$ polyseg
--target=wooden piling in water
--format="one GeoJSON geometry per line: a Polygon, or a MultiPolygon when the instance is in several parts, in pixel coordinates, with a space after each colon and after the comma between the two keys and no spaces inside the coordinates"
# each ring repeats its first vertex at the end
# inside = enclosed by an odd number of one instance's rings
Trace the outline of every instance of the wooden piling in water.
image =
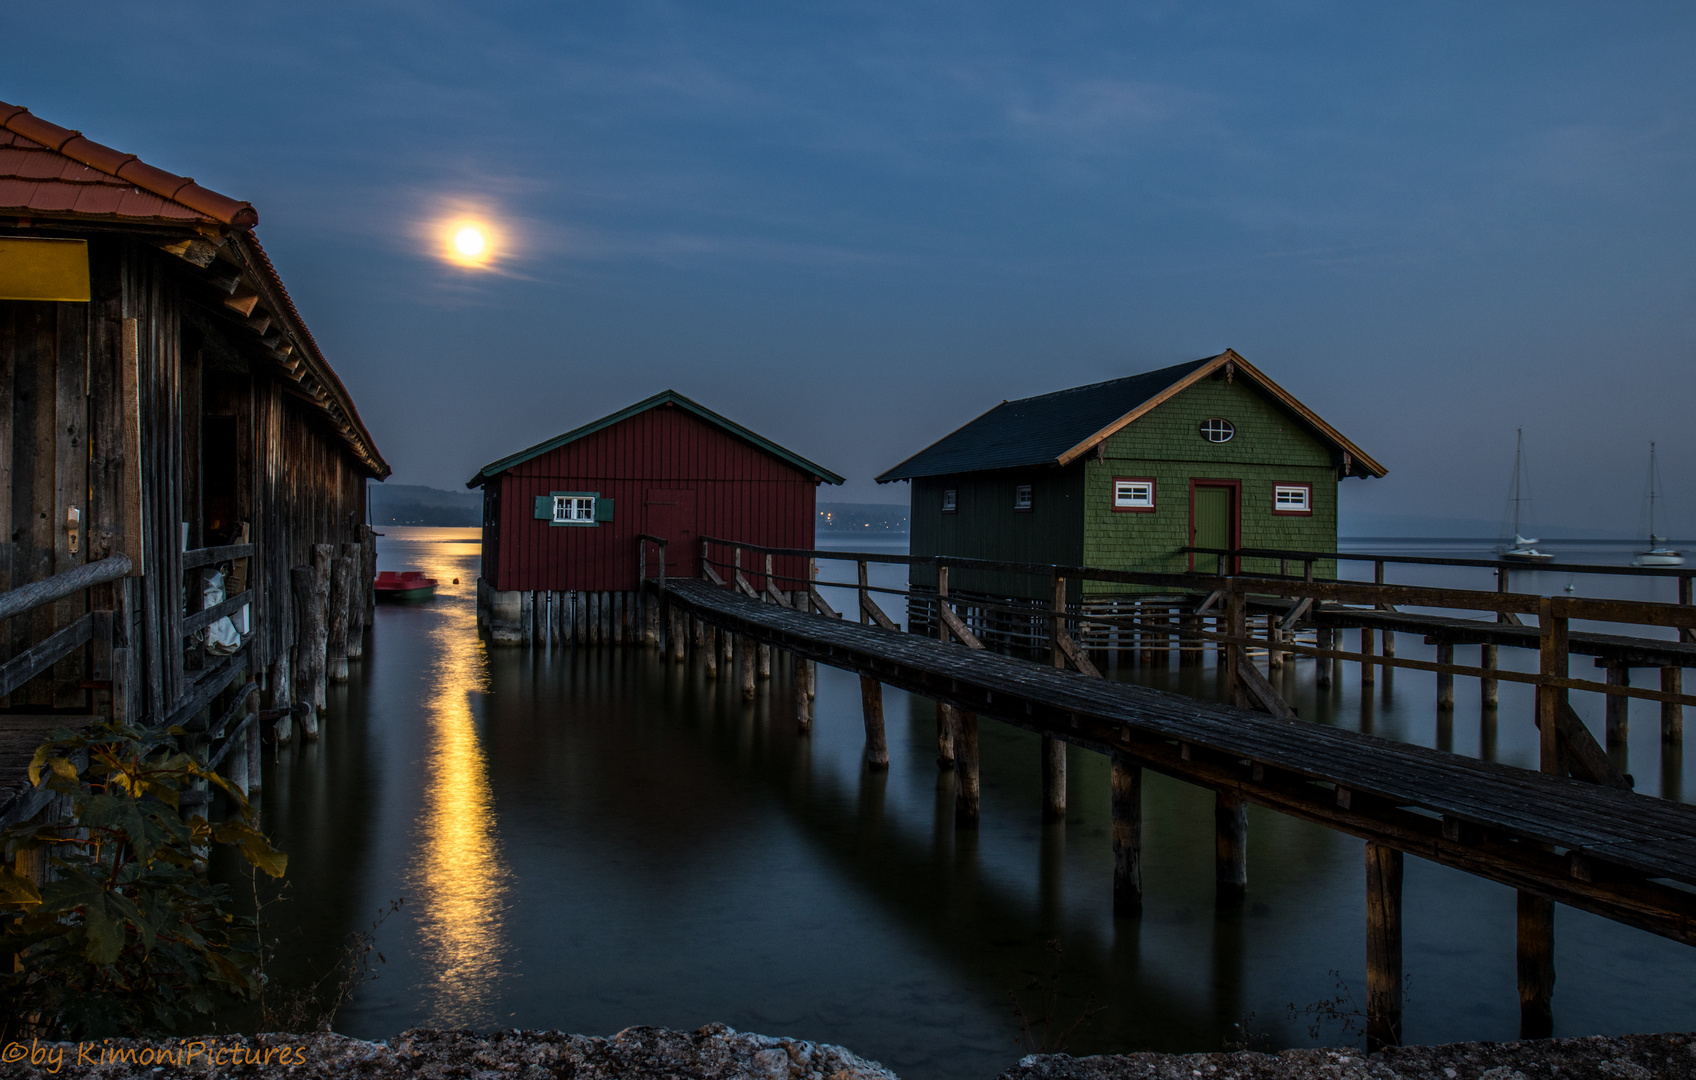
{"type": "Polygon", "coordinates": [[[751,638],[741,637],[737,651],[739,656],[742,696],[745,700],[753,700],[756,695],[756,685],[754,649],[754,643],[751,638]]]}
{"type": "Polygon", "coordinates": [[[295,699],[315,709],[324,701],[324,646],[327,630],[324,611],[318,602],[317,573],[314,566],[295,567],[291,572],[297,622],[294,671],[292,681],[295,699]]]}
{"type": "Polygon", "coordinates": [[[797,720],[797,730],[802,733],[811,732],[813,718],[813,706],[806,692],[806,661],[798,656],[794,656],[791,664],[793,696],[797,720]]]}
{"type": "MultiPolygon", "coordinates": [[[[1454,709],[1454,676],[1452,672],[1440,671],[1436,675],[1437,693],[1436,703],[1439,710],[1447,711],[1454,709]]],[[[1440,665],[1454,665],[1454,645],[1450,643],[1438,643],[1436,661],[1440,665]]]]}
{"type": "Polygon", "coordinates": [[[344,654],[349,659],[361,659],[363,655],[363,644],[367,610],[366,593],[371,590],[372,579],[363,575],[364,553],[361,543],[347,543],[343,545],[343,557],[350,565],[350,578],[347,602],[347,625],[344,637],[344,654]]]}
{"type": "Polygon", "coordinates": [[[1521,1015],[1520,1038],[1547,1038],[1553,1033],[1552,996],[1555,982],[1553,924],[1555,906],[1553,899],[1520,889],[1517,894],[1517,973],[1521,1015]]]}
{"type": "Polygon", "coordinates": [[[1113,882],[1113,908],[1116,916],[1133,916],[1142,914],[1143,905],[1140,857],[1142,768],[1136,760],[1118,752],[1110,754],[1110,785],[1111,839],[1114,863],[1113,882]]]}
{"type": "Polygon", "coordinates": [[[280,649],[278,657],[272,664],[270,675],[271,708],[282,712],[273,723],[272,736],[277,745],[285,745],[291,741],[293,732],[292,714],[289,710],[293,704],[290,676],[291,661],[290,657],[291,647],[286,646],[280,649]]]}
{"type": "MultiPolygon", "coordinates": [[[[1625,746],[1628,740],[1629,728],[1629,709],[1630,699],[1622,695],[1607,695],[1605,706],[1605,740],[1608,746],[1625,746]]],[[[1609,685],[1625,687],[1630,686],[1630,666],[1623,661],[1614,661],[1606,665],[1606,680],[1609,685]]]]}
{"type": "Polygon", "coordinates": [[[1400,1044],[1402,1035],[1403,987],[1402,924],[1401,909],[1404,859],[1402,852],[1369,841],[1365,846],[1367,901],[1367,1047],[1369,1052],[1400,1044]]]}
{"type": "Polygon", "coordinates": [[[886,769],[889,763],[883,706],[882,684],[873,677],[862,675],[860,679],[861,696],[865,735],[864,761],[873,769],[886,769]]]}
{"type": "Polygon", "coordinates": [[[705,678],[717,680],[719,670],[719,658],[716,628],[698,623],[696,628],[700,634],[697,638],[697,653],[702,658],[705,678]]]}
{"type": "Polygon", "coordinates": [[[954,709],[955,726],[953,744],[955,770],[956,826],[974,828],[978,825],[980,808],[979,731],[977,714],[963,709],[954,709]]]}
{"type": "Polygon", "coordinates": [[[1247,835],[1246,804],[1237,792],[1219,791],[1216,795],[1215,817],[1216,835],[1216,891],[1218,898],[1232,902],[1240,900],[1246,891],[1247,873],[1247,835]]]}
{"type": "Polygon", "coordinates": [[[771,678],[772,649],[770,645],[761,642],[757,648],[757,674],[759,679],[764,680],[771,678]]]}
{"type": "MultiPolygon", "coordinates": [[[[1676,701],[1662,701],[1661,706],[1661,736],[1663,743],[1677,744],[1682,742],[1682,704],[1676,701]]],[[[1662,667],[1661,672],[1661,688],[1664,693],[1682,694],[1682,667],[1662,667]]]]}
{"type": "MultiPolygon", "coordinates": [[[[1492,677],[1482,677],[1480,681],[1481,707],[1485,709],[1496,709],[1499,704],[1499,681],[1492,677]]],[[[1482,644],[1480,656],[1480,666],[1490,671],[1498,668],[1498,646],[1494,644],[1482,644]]]]}
{"type": "Polygon", "coordinates": [[[330,682],[343,683],[349,680],[347,648],[350,603],[355,564],[343,556],[331,560],[331,582],[326,643],[327,652],[326,677],[330,682]]]}
{"type": "Polygon", "coordinates": [[[1041,740],[1041,760],[1044,815],[1052,819],[1064,818],[1067,812],[1067,744],[1062,740],[1044,736],[1041,740]]]}
{"type": "Polygon", "coordinates": [[[1361,651],[1360,670],[1360,682],[1363,687],[1375,685],[1376,680],[1376,673],[1372,657],[1375,652],[1375,639],[1374,630],[1369,627],[1362,627],[1360,633],[1361,651]]]}
{"type": "MultiPolygon", "coordinates": [[[[1332,657],[1317,657],[1316,662],[1316,686],[1323,689],[1332,685],[1335,662],[1332,657]]],[[[1335,631],[1327,627],[1321,627],[1316,632],[1316,646],[1327,651],[1335,648],[1335,631]]]]}

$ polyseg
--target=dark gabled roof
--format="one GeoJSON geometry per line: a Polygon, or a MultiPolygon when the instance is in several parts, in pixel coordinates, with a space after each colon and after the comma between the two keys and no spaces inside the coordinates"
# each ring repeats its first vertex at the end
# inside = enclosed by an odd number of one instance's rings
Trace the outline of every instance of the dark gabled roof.
{"type": "Polygon", "coordinates": [[[1286,391],[1229,349],[1221,354],[1133,376],[1003,403],[875,478],[880,483],[924,477],[1043,465],[1066,465],[1179,392],[1228,364],[1306,422],[1318,436],[1344,453],[1350,474],[1381,476],[1387,471],[1286,391]]]}
{"type": "Polygon", "coordinates": [[[669,389],[626,408],[485,466],[467,482],[467,488],[476,488],[495,476],[523,463],[654,408],[669,405],[678,407],[734,437],[740,439],[823,482],[834,484],[844,484],[844,478],[807,460],[676,392],[669,389]]]}

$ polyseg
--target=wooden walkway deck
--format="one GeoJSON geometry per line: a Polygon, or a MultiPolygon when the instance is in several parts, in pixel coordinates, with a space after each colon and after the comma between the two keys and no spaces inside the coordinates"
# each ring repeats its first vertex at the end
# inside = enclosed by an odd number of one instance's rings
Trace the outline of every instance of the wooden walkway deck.
{"type": "Polygon", "coordinates": [[[988,717],[1100,752],[1354,835],[1380,846],[1435,861],[1689,944],[1696,938],[1696,807],[1300,721],[1097,678],[927,638],[800,612],[741,596],[705,581],[668,579],[663,589],[671,605],[708,625],[988,717]]]}

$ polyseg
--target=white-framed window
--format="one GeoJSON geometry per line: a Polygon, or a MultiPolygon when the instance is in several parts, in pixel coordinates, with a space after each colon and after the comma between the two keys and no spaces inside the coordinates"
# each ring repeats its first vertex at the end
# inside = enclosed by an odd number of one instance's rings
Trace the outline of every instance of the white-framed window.
{"type": "Polygon", "coordinates": [[[1155,482],[1153,478],[1115,478],[1113,482],[1113,506],[1114,510],[1151,511],[1155,509],[1155,482]]]}
{"type": "Polygon", "coordinates": [[[953,513],[957,512],[957,489],[946,489],[942,491],[941,504],[941,512],[946,513],[953,513]]]}
{"type": "Polygon", "coordinates": [[[596,520],[596,497],[580,495],[554,495],[553,523],[562,524],[593,524],[596,520]]]}
{"type": "Polygon", "coordinates": [[[1312,510],[1312,493],[1311,484],[1301,483],[1297,484],[1278,484],[1274,486],[1274,499],[1273,512],[1279,514],[1310,514],[1312,510]]]}
{"type": "Polygon", "coordinates": [[[1209,418],[1200,425],[1200,433],[1205,440],[1214,443],[1223,443],[1228,441],[1235,435],[1235,427],[1230,421],[1220,418],[1209,418]]]}
{"type": "Polygon", "coordinates": [[[1033,507],[1033,500],[1032,485],[1026,484],[1020,484],[1015,487],[1015,496],[1014,507],[1015,511],[1031,511],[1033,507]]]}

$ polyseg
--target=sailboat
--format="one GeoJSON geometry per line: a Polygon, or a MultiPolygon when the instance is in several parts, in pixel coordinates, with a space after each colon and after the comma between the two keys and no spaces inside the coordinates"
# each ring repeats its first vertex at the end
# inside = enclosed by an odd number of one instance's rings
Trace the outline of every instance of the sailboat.
{"type": "Polygon", "coordinates": [[[1525,538],[1521,532],[1521,509],[1523,501],[1529,501],[1529,496],[1522,496],[1523,458],[1523,428],[1516,429],[1517,444],[1510,499],[1513,517],[1513,542],[1499,550],[1503,559],[1525,562],[1546,562],[1552,560],[1553,556],[1538,550],[1535,545],[1540,542],[1537,538],[1525,538]]]}
{"type": "Polygon", "coordinates": [[[1675,566],[1684,564],[1684,558],[1680,552],[1664,546],[1667,538],[1655,535],[1655,516],[1656,502],[1660,498],[1655,443],[1651,441],[1649,485],[1649,549],[1637,554],[1633,561],[1635,566],[1675,566]]]}

